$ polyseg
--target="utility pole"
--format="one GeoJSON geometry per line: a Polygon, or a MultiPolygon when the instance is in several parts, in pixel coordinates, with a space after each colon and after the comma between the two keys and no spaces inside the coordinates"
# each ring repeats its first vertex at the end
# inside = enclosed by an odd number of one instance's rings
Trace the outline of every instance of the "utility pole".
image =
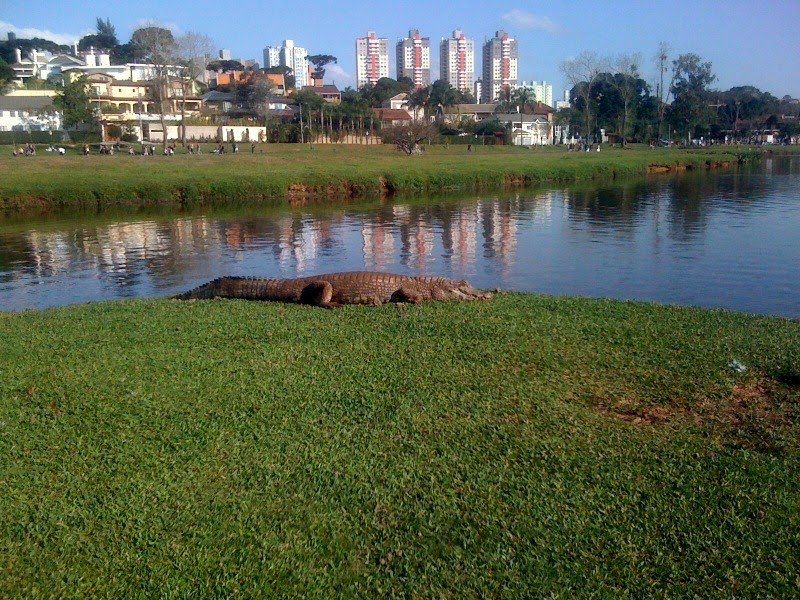
{"type": "Polygon", "coordinates": [[[304,144],[304,138],[303,127],[304,129],[303,120],[303,114],[302,105],[301,103],[299,104],[300,110],[300,130],[301,144],[304,144]]]}
{"type": "Polygon", "coordinates": [[[139,87],[137,85],[137,101],[139,124],[139,139],[143,146],[144,140],[144,134],[142,120],[142,112],[144,108],[141,99],[141,92],[139,87]]]}

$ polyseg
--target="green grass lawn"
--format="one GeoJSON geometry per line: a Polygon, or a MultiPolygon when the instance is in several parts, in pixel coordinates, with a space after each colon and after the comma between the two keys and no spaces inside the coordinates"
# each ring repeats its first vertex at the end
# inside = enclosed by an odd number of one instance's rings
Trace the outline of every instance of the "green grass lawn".
{"type": "Polygon", "coordinates": [[[565,596],[790,596],[800,592],[800,464],[797,385],[800,378],[800,321],[637,303],[503,293],[488,302],[326,310],[302,306],[236,301],[187,302],[151,300],[97,303],[38,312],[0,313],[0,595],[7,597],[295,596],[514,597],[565,596]],[[729,366],[734,360],[748,366],[742,374],[729,366]]]}
{"type": "Polygon", "coordinates": [[[9,152],[0,154],[0,213],[32,213],[63,209],[97,209],[162,205],[223,205],[234,201],[251,203],[303,201],[309,198],[332,198],[387,193],[412,193],[592,179],[644,174],[650,165],[703,167],[708,161],[735,161],[738,149],[717,147],[696,150],[631,148],[604,148],[603,152],[577,153],[560,148],[476,147],[469,153],[465,146],[430,146],[422,156],[406,156],[389,146],[317,146],[262,144],[254,155],[245,147],[239,154],[212,155],[207,152],[198,156],[181,153],[174,156],[55,156],[42,152],[33,157],[12,157],[9,152]]]}

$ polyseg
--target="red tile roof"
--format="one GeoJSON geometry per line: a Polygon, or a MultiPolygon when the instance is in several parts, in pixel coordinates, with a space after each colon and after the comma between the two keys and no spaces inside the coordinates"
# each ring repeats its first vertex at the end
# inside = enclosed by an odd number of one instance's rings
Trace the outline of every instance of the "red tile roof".
{"type": "Polygon", "coordinates": [[[325,94],[340,94],[340,90],[334,85],[323,85],[319,86],[307,86],[302,89],[310,90],[320,95],[325,94]]]}
{"type": "Polygon", "coordinates": [[[409,121],[413,119],[407,111],[402,109],[380,108],[373,108],[372,110],[376,117],[383,121],[396,121],[405,120],[409,121]]]}

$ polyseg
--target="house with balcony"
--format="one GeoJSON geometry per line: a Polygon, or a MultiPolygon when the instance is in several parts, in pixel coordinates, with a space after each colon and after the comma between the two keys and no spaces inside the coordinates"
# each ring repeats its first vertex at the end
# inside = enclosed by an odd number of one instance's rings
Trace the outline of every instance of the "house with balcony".
{"type": "Polygon", "coordinates": [[[498,114],[494,115],[510,132],[512,144],[525,146],[546,145],[552,145],[554,141],[553,113],[551,108],[551,113],[539,114],[528,114],[520,113],[498,114]]]}
{"type": "Polygon", "coordinates": [[[30,79],[39,79],[46,80],[52,75],[59,75],[63,69],[82,66],[86,64],[79,58],[65,54],[54,54],[44,51],[32,50],[27,57],[23,57],[20,49],[15,47],[15,62],[10,65],[15,74],[14,82],[20,86],[30,79]]]}
{"type": "Polygon", "coordinates": [[[112,136],[109,131],[116,131],[117,127],[131,131],[140,139],[148,139],[150,132],[161,132],[161,106],[164,111],[164,122],[173,125],[180,122],[182,118],[196,114],[202,108],[202,100],[197,94],[197,83],[171,79],[163,101],[159,101],[157,91],[159,83],[145,80],[133,81],[116,79],[111,75],[103,73],[93,73],[86,77],[91,103],[100,119],[104,140],[112,136]]]}

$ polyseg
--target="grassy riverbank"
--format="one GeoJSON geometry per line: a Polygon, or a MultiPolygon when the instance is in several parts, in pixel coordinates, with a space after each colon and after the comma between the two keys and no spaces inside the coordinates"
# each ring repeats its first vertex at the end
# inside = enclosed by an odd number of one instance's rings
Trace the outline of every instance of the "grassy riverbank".
{"type": "Polygon", "coordinates": [[[345,197],[509,187],[546,182],[564,182],[643,174],[647,172],[735,163],[738,154],[749,150],[714,148],[693,150],[632,148],[626,150],[606,148],[600,153],[567,152],[564,148],[535,149],[475,146],[469,153],[465,146],[430,146],[423,155],[408,157],[387,146],[328,146],[262,145],[254,155],[247,151],[223,155],[127,156],[54,156],[41,152],[34,157],[0,156],[0,167],[5,175],[0,180],[0,214],[34,214],[63,209],[99,210],[116,207],[214,205],[244,203],[325,201],[345,197]]]}
{"type": "Polygon", "coordinates": [[[454,597],[551,595],[787,596],[797,592],[800,567],[799,322],[733,313],[610,301],[502,294],[490,302],[325,310],[299,306],[231,301],[185,303],[163,300],[99,303],[38,312],[0,313],[0,594],[7,596],[261,596],[275,594],[454,597]],[[748,367],[742,374],[730,366],[735,360],[748,367]]]}

